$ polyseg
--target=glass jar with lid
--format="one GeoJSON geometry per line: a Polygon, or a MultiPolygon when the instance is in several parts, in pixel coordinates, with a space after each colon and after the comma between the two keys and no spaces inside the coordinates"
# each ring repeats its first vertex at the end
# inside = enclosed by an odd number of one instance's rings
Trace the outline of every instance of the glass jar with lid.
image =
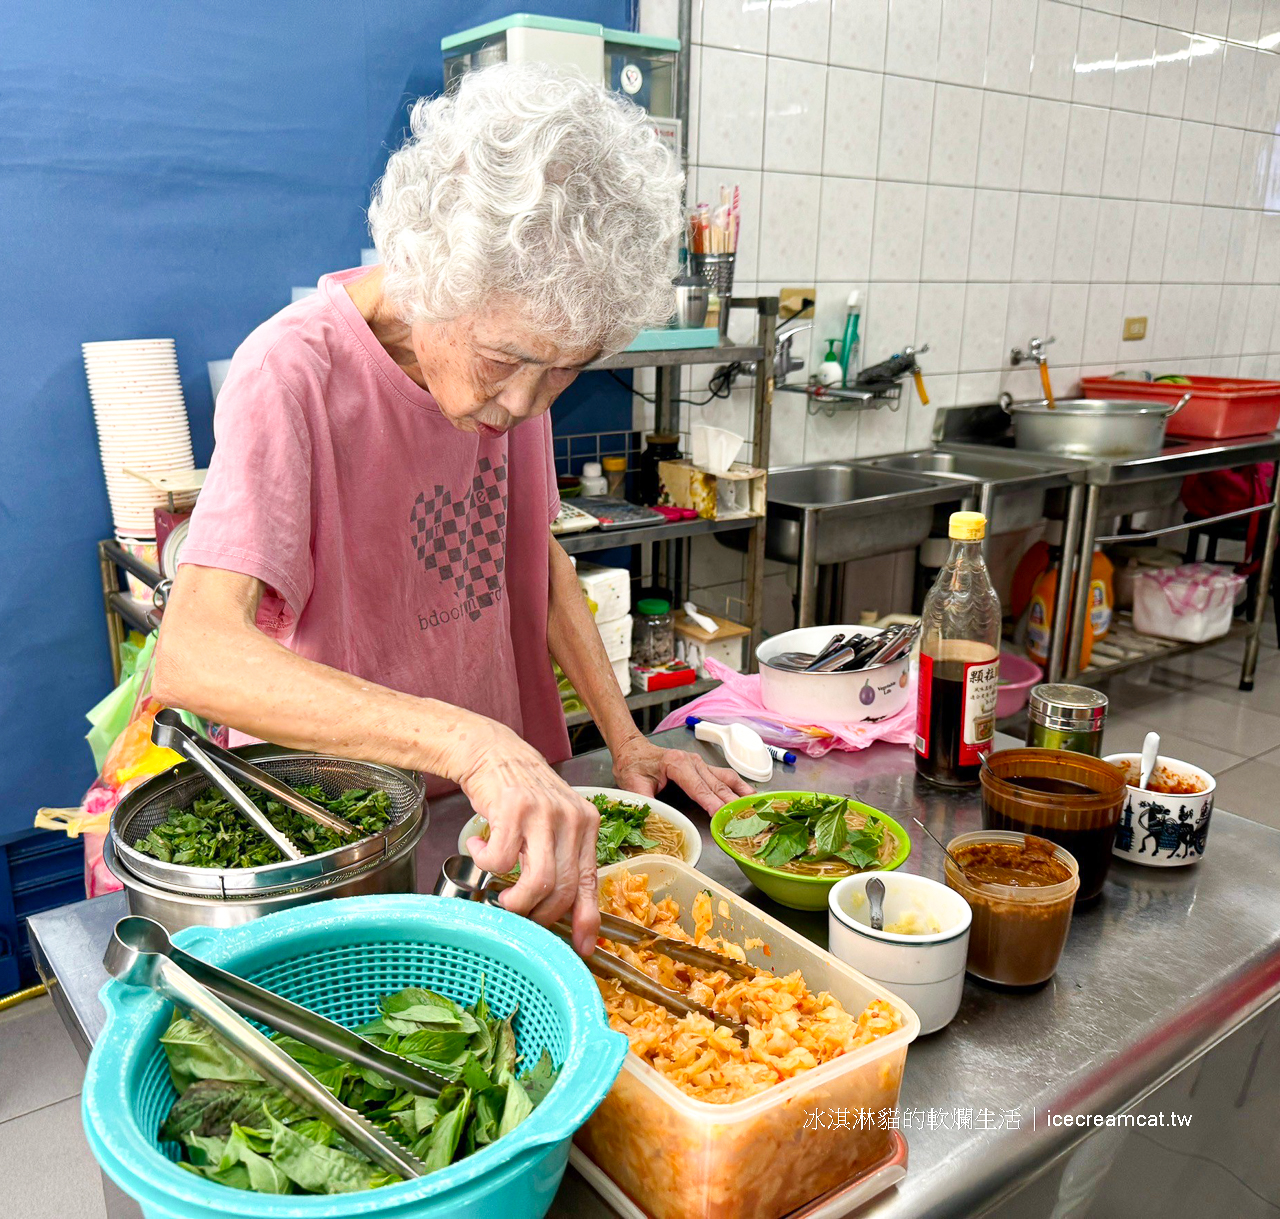
{"type": "Polygon", "coordinates": [[[675,648],[674,621],[670,604],[666,599],[647,598],[638,601],[633,622],[631,659],[633,663],[648,667],[653,667],[669,663],[674,659],[675,648]]]}

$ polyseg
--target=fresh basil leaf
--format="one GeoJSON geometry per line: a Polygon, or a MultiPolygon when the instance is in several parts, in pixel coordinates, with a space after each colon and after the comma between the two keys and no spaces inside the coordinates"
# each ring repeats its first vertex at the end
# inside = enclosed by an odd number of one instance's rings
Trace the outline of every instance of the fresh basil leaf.
{"type": "Polygon", "coordinates": [[[271,1113],[283,1120],[301,1115],[304,1111],[271,1085],[261,1081],[249,1083],[210,1078],[198,1080],[187,1088],[174,1102],[161,1130],[161,1138],[167,1141],[178,1141],[188,1134],[206,1137],[230,1137],[232,1124],[247,1125],[261,1121],[264,1113],[271,1113]]]}
{"type": "Polygon", "coordinates": [[[517,1080],[512,1080],[507,1087],[505,1102],[497,1136],[502,1137],[514,1129],[532,1113],[534,1106],[523,1085],[517,1080]]]}
{"type": "Polygon", "coordinates": [[[306,1192],[321,1194],[339,1194],[371,1189],[400,1179],[346,1151],[316,1141],[272,1118],[272,1161],[275,1167],[306,1192]]]}
{"type": "Polygon", "coordinates": [[[521,1083],[534,1106],[540,1104],[555,1083],[558,1073],[549,1051],[544,1048],[538,1061],[532,1069],[521,1077],[521,1083]]]}
{"type": "Polygon", "coordinates": [[[758,815],[757,814],[736,817],[727,822],[722,832],[727,839],[737,839],[753,837],[769,828],[771,823],[758,815]]]}
{"type": "Polygon", "coordinates": [[[839,858],[854,867],[865,869],[879,865],[880,836],[863,831],[859,831],[850,835],[847,844],[836,853],[839,858]]]}
{"type": "Polygon", "coordinates": [[[216,1040],[209,1028],[196,1020],[184,1018],[176,1012],[160,1040],[166,1054],[173,1086],[180,1094],[198,1079],[216,1079],[241,1082],[261,1082],[261,1078],[255,1070],[216,1040]]]}
{"type": "Polygon", "coordinates": [[[843,809],[836,807],[822,814],[815,823],[814,833],[817,854],[822,856],[835,854],[845,846],[848,836],[848,828],[843,809]]]}
{"type": "Polygon", "coordinates": [[[791,822],[777,828],[757,853],[755,857],[765,864],[776,867],[791,861],[797,856],[805,852],[808,844],[809,834],[807,826],[799,822],[791,822]]]}
{"type": "Polygon", "coordinates": [[[468,1092],[448,1113],[438,1116],[431,1133],[430,1143],[423,1160],[427,1173],[445,1167],[451,1163],[458,1146],[470,1112],[470,1093],[468,1092]]]}

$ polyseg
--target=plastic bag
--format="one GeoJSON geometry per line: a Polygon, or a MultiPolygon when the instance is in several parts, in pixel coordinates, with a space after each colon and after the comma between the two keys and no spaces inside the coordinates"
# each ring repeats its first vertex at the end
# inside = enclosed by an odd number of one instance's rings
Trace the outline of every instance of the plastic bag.
{"type": "Polygon", "coordinates": [[[864,748],[878,741],[901,744],[913,742],[915,735],[916,701],[914,690],[916,678],[913,670],[908,701],[900,712],[877,722],[827,722],[799,723],[781,716],[765,708],[761,700],[759,675],[741,675],[709,657],[705,662],[706,675],[722,682],[720,686],[672,711],[658,727],[658,731],[683,726],[686,716],[693,715],[719,723],[747,722],[768,742],[802,751],[813,757],[820,757],[834,749],[851,751],[864,748]]]}
{"type": "MultiPolygon", "coordinates": [[[[121,682],[85,715],[92,725],[86,736],[99,773],[77,808],[39,809],[34,825],[84,839],[85,850],[85,892],[89,899],[122,888],[103,861],[103,846],[113,812],[120,799],[136,786],[182,761],[177,753],[154,745],[150,738],[155,714],[163,705],[149,695],[157,634],[153,633],[144,639],[135,633],[121,645],[121,682]]],[[[188,712],[180,712],[185,723],[204,736],[210,735],[204,721],[188,712]]]]}

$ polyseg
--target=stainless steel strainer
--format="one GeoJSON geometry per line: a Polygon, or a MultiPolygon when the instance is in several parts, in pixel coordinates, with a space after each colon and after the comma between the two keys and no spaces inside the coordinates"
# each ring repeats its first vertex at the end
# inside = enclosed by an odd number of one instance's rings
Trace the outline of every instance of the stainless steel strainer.
{"type": "Polygon", "coordinates": [[[112,816],[111,839],[120,866],[157,887],[184,894],[232,897],[307,886],[368,865],[392,852],[399,842],[418,828],[425,811],[425,789],[421,776],[389,766],[291,750],[278,745],[264,744],[242,747],[231,752],[292,787],[315,784],[331,799],[350,789],[381,790],[390,796],[391,820],[385,831],[316,855],[249,868],[219,869],[165,863],[137,850],[135,845],[174,809],[188,806],[210,786],[208,778],[191,763],[184,763],[147,781],[122,799],[112,816]]]}

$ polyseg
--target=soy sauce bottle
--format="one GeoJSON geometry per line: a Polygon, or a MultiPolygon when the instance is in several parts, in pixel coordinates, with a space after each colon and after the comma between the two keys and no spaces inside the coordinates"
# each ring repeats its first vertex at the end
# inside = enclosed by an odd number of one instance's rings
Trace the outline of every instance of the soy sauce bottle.
{"type": "Polygon", "coordinates": [[[986,527],[985,516],[975,512],[955,512],[949,520],[950,553],[924,603],[922,616],[916,736],[916,765],[918,773],[931,782],[948,787],[966,787],[978,784],[982,759],[992,746],[997,698],[1001,610],[981,550],[986,527]]]}

